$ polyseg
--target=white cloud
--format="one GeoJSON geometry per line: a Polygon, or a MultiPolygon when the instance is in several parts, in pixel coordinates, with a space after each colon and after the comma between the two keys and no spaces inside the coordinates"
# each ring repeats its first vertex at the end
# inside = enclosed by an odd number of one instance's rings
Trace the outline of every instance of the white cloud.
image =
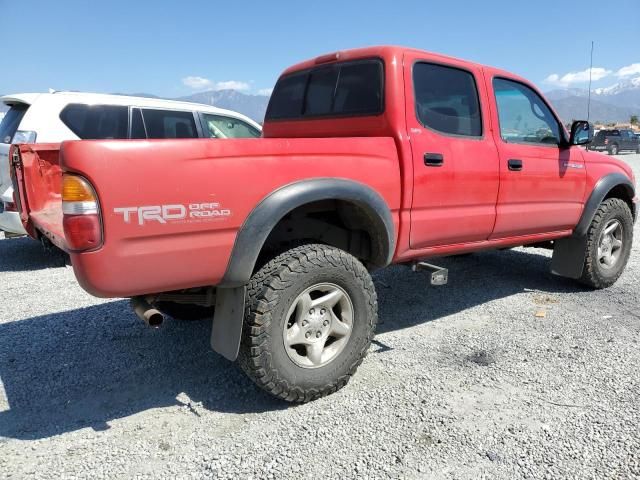
{"type": "Polygon", "coordinates": [[[245,91],[250,89],[249,83],[235,80],[215,82],[203,77],[197,76],[188,76],[182,79],[182,83],[186,86],[194,90],[202,91],[209,90],[224,90],[228,89],[232,90],[245,91]]]}
{"type": "Polygon", "coordinates": [[[266,96],[270,96],[272,94],[273,90],[273,88],[263,88],[265,89],[261,89],[256,92],[260,95],[266,96]]]}
{"type": "Polygon", "coordinates": [[[246,82],[231,80],[229,81],[225,81],[217,82],[214,87],[215,90],[226,90],[226,89],[242,91],[249,90],[251,86],[246,82]]]}
{"type": "Polygon", "coordinates": [[[188,87],[195,90],[205,90],[213,86],[213,82],[209,79],[197,76],[188,76],[182,79],[183,84],[188,87]]]}
{"type": "Polygon", "coordinates": [[[598,81],[610,75],[613,72],[599,67],[594,67],[594,68],[576,72],[570,72],[562,76],[555,73],[548,76],[545,80],[546,83],[563,87],[567,87],[574,84],[587,83],[589,80],[589,74],[591,70],[591,77],[593,81],[598,81]]]}
{"type": "Polygon", "coordinates": [[[616,72],[616,76],[621,77],[627,77],[631,76],[640,75],[640,63],[635,63],[621,68],[616,72]]]}

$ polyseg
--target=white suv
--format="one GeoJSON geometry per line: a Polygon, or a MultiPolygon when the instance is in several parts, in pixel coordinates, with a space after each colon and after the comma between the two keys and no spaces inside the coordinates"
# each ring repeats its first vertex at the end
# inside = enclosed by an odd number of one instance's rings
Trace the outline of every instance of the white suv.
{"type": "Polygon", "coordinates": [[[15,206],[9,168],[8,153],[12,143],[58,143],[66,140],[89,139],[223,138],[256,138],[261,136],[261,126],[247,117],[235,112],[206,105],[149,98],[70,92],[55,92],[39,94],[19,94],[0,97],[0,101],[10,107],[0,124],[0,229],[15,235],[25,233],[15,206]]]}

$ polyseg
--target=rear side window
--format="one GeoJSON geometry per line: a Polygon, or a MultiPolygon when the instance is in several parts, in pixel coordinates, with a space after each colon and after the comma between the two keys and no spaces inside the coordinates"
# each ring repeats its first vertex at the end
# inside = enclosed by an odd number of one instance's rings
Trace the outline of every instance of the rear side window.
{"type": "Polygon", "coordinates": [[[0,124],[0,143],[10,144],[18,128],[21,121],[29,107],[27,104],[17,104],[10,107],[9,111],[5,115],[0,124]]]}
{"type": "Polygon", "coordinates": [[[445,134],[478,137],[482,135],[482,123],[477,89],[475,79],[470,72],[456,68],[440,65],[420,62],[415,64],[413,71],[413,77],[416,106],[416,114],[420,123],[426,127],[445,134]]]}
{"type": "Polygon", "coordinates": [[[218,115],[202,113],[202,120],[204,125],[205,137],[210,138],[255,138],[260,137],[261,132],[244,121],[234,118],[218,115]]]}
{"type": "Polygon", "coordinates": [[[321,117],[357,116],[376,115],[382,113],[384,108],[383,87],[383,65],[380,59],[372,59],[350,62],[337,63],[291,74],[280,78],[273,91],[266,114],[266,120],[314,118],[321,117]]]}
{"type": "Polygon", "coordinates": [[[165,110],[147,109],[142,109],[142,114],[146,131],[147,137],[151,139],[182,138],[199,138],[193,113],[189,112],[165,110]]]}
{"type": "Polygon", "coordinates": [[[141,111],[139,108],[132,108],[131,125],[131,132],[130,139],[145,139],[147,138],[141,111]]]}
{"type": "Polygon", "coordinates": [[[69,104],[61,111],[60,116],[61,121],[75,134],[81,139],[126,139],[128,136],[128,106],[101,105],[69,104]]]}

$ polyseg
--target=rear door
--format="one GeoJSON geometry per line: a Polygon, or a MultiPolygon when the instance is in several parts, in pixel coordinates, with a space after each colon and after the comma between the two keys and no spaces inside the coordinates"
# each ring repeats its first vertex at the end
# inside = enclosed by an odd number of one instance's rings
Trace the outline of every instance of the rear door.
{"type": "Polygon", "coordinates": [[[520,80],[488,74],[487,79],[494,104],[494,134],[500,157],[500,191],[498,199],[496,225],[491,238],[501,238],[569,230],[575,227],[582,211],[586,180],[585,167],[581,149],[577,146],[569,147],[563,145],[565,134],[560,122],[546,102],[534,89],[520,80]]]}
{"type": "Polygon", "coordinates": [[[405,59],[406,124],[412,148],[414,185],[411,218],[410,244],[412,249],[472,242],[486,240],[492,232],[495,220],[499,180],[498,154],[490,129],[490,116],[486,104],[487,96],[480,67],[449,59],[444,63],[423,57],[418,53],[407,53],[405,59]]]}

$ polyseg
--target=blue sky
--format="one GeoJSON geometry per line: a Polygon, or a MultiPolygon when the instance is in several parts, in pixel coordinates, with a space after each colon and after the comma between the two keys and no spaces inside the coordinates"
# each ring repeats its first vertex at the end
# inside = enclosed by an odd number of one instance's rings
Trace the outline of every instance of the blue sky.
{"type": "Polygon", "coordinates": [[[500,67],[525,76],[547,91],[558,86],[584,87],[591,39],[595,40],[594,70],[594,87],[605,87],[627,77],[640,75],[640,0],[616,0],[614,16],[605,15],[607,1],[599,0],[565,1],[557,0],[425,1],[287,1],[255,2],[112,0],[79,1],[0,0],[0,42],[4,64],[0,69],[0,93],[42,91],[51,88],[115,93],[151,93],[171,98],[213,88],[235,87],[252,94],[271,88],[280,72],[291,63],[336,50],[378,44],[399,44],[434,51],[500,67]],[[621,20],[613,26],[606,18],[621,20]]]}

